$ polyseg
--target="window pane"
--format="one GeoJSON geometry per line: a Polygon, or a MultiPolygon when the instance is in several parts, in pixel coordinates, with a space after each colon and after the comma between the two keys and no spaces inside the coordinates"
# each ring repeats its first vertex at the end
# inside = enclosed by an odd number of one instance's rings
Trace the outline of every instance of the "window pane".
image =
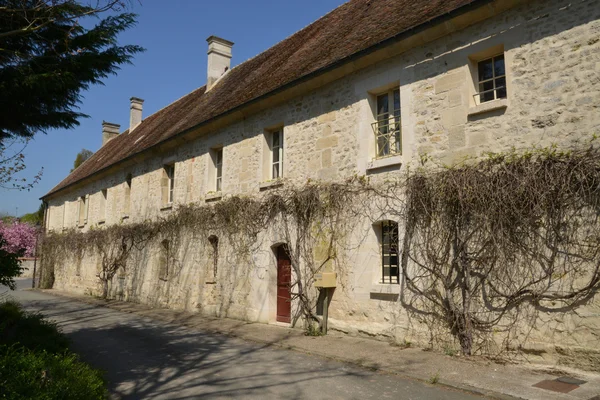
{"type": "Polygon", "coordinates": [[[279,143],[280,135],[278,131],[277,132],[273,132],[272,137],[273,138],[272,143],[273,148],[278,147],[279,147],[279,143]]]}
{"type": "Polygon", "coordinates": [[[223,154],[222,149],[216,151],[216,164],[222,164],[222,158],[223,154]]]}
{"type": "Polygon", "coordinates": [[[279,148],[274,148],[273,151],[273,163],[275,163],[279,162],[280,155],[279,152],[279,148]]]}
{"type": "Polygon", "coordinates": [[[377,113],[378,115],[390,113],[389,112],[388,95],[386,92],[386,94],[378,96],[377,99],[377,113]]]}
{"type": "Polygon", "coordinates": [[[384,156],[389,154],[389,145],[388,136],[386,135],[380,135],[378,138],[378,156],[384,156]]]}
{"type": "Polygon", "coordinates": [[[494,100],[494,93],[492,89],[494,89],[493,82],[494,81],[490,81],[483,83],[479,84],[480,100],[480,102],[485,102],[487,101],[494,100]]]}
{"type": "Polygon", "coordinates": [[[395,111],[400,109],[400,96],[399,89],[397,89],[393,91],[394,110],[395,111]]]}
{"type": "Polygon", "coordinates": [[[490,59],[479,62],[478,67],[479,81],[481,81],[493,78],[493,70],[492,59],[490,59]]]}
{"type": "Polygon", "coordinates": [[[506,84],[506,78],[500,78],[495,80],[495,84],[497,89],[496,92],[496,97],[499,98],[505,98],[507,97],[506,84]]]}
{"type": "Polygon", "coordinates": [[[275,179],[279,177],[279,164],[277,163],[275,164],[273,164],[273,178],[275,179]]]}
{"type": "Polygon", "coordinates": [[[504,57],[502,54],[501,56],[495,57],[494,60],[494,72],[496,77],[505,75],[505,68],[504,57]]]}

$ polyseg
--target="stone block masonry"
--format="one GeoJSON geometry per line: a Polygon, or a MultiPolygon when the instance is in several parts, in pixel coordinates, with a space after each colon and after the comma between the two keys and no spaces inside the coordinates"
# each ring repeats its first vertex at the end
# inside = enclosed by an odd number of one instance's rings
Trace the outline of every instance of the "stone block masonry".
{"type": "MultiPolygon", "coordinates": [[[[174,208],[194,202],[202,203],[229,196],[259,196],[262,190],[270,190],[272,156],[267,138],[272,129],[282,127],[284,140],[282,183],[301,185],[308,181],[341,181],[356,176],[366,176],[374,184],[397,178],[398,172],[421,165],[421,156],[435,163],[452,164],[515,148],[587,146],[594,135],[600,134],[600,8],[595,1],[538,0],[525,2],[511,10],[338,79],[332,83],[259,112],[163,154],[150,154],[135,165],[49,198],[48,230],[58,232],[68,228],[86,231],[108,225],[158,219],[173,211],[161,208],[161,181],[163,164],[175,162],[174,208]],[[383,168],[369,169],[368,164],[376,158],[376,146],[372,124],[375,120],[376,96],[399,87],[401,98],[402,152],[383,168]],[[477,89],[477,60],[497,49],[505,55],[507,100],[491,104],[482,113],[475,101],[477,89]],[[214,163],[210,151],[223,148],[222,193],[215,197],[214,163]],[[82,228],[77,228],[78,197],[90,194],[88,223],[82,228]],[[130,214],[124,220],[126,175],[132,174],[130,214]],[[107,189],[106,211],[100,216],[101,191],[107,189]]],[[[275,321],[276,262],[271,247],[282,238],[272,231],[260,240],[265,244],[242,265],[227,258],[229,249],[224,249],[218,283],[210,283],[211,257],[200,244],[180,259],[180,272],[166,281],[158,280],[157,249],[143,254],[130,263],[125,275],[113,282],[113,295],[138,302],[264,322],[275,321]]],[[[353,221],[353,251],[339,257],[347,261],[344,288],[335,291],[329,315],[337,322],[339,329],[353,334],[400,340],[411,337],[406,311],[402,310],[390,285],[381,285],[381,248],[374,222],[388,217],[376,215],[371,219],[353,221]]],[[[547,322],[551,328],[532,333],[531,342],[546,348],[599,349],[597,299],[575,316],[547,322]]],[[[64,264],[56,274],[55,287],[82,293],[97,293],[97,259],[85,257],[77,275],[75,263],[64,264]]],[[[204,242],[209,238],[187,238],[204,242]]]]}

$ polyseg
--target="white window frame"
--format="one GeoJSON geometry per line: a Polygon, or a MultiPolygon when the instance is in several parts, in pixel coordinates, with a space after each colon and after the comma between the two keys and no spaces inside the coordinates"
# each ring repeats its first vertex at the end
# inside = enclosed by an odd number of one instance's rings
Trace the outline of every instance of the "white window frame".
{"type": "Polygon", "coordinates": [[[474,96],[476,106],[482,104],[495,100],[504,99],[508,98],[506,58],[504,52],[502,52],[492,56],[483,58],[483,59],[476,61],[476,69],[477,75],[476,88],[477,92],[474,96]],[[479,69],[480,64],[492,60],[492,78],[484,79],[480,76],[479,69]],[[502,57],[504,64],[504,75],[496,75],[495,65],[496,59],[502,57]],[[492,83],[492,89],[482,90],[482,85],[490,82],[492,83]],[[493,94],[493,98],[482,100],[482,95],[490,92],[493,94]],[[497,86],[497,81],[500,79],[504,79],[504,86],[497,86]],[[500,97],[497,92],[504,88],[504,96],[500,97]]]}
{"type": "Polygon", "coordinates": [[[100,196],[99,215],[99,221],[100,223],[105,222],[106,218],[107,210],[107,198],[108,190],[103,188],[100,192],[100,196]]]}
{"type": "Polygon", "coordinates": [[[284,141],[283,128],[279,128],[271,132],[270,138],[271,142],[271,179],[278,179],[283,178],[284,171],[283,167],[284,161],[284,141]],[[278,139],[276,145],[276,138],[278,139]]]}
{"type": "Polygon", "coordinates": [[[375,121],[372,125],[375,141],[375,158],[378,159],[402,155],[402,140],[401,117],[401,107],[400,88],[396,87],[386,92],[377,94],[374,100],[375,112],[375,121]],[[387,111],[382,111],[380,105],[380,99],[387,99],[387,111]]]}
{"type": "Polygon", "coordinates": [[[215,179],[215,192],[222,192],[222,183],[223,161],[223,147],[214,149],[214,157],[215,179]]]}
{"type": "Polygon", "coordinates": [[[389,220],[385,220],[379,224],[379,228],[381,231],[381,240],[380,244],[381,260],[381,284],[400,284],[400,269],[399,232],[399,226],[397,222],[389,220]],[[391,273],[395,269],[396,274],[391,273]]]}
{"type": "Polygon", "coordinates": [[[89,204],[89,195],[85,195],[80,197],[79,196],[78,207],[78,217],[77,215],[78,226],[81,227],[85,226],[87,224],[89,204]]]}
{"type": "Polygon", "coordinates": [[[175,179],[175,165],[174,163],[172,164],[166,164],[164,167],[165,172],[167,180],[167,188],[168,186],[167,195],[167,204],[172,204],[174,199],[175,179]]]}

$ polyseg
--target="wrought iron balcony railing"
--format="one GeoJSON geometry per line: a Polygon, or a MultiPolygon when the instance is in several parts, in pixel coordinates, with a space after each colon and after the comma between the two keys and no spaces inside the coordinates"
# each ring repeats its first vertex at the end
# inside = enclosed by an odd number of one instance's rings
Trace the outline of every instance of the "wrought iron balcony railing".
{"type": "Polygon", "coordinates": [[[375,136],[376,154],[376,158],[382,158],[396,155],[400,155],[402,151],[401,128],[400,118],[397,116],[391,116],[388,118],[382,118],[372,124],[373,131],[375,136]]]}

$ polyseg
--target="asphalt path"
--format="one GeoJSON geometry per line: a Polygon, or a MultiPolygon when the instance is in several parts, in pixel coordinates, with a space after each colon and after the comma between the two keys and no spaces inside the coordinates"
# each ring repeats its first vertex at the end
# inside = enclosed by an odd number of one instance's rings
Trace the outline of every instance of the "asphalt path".
{"type": "Polygon", "coordinates": [[[18,280],[18,290],[7,294],[28,309],[41,312],[49,318],[56,321],[73,342],[72,348],[87,362],[105,371],[111,392],[116,399],[224,399],[232,398],[255,399],[390,399],[423,400],[460,400],[482,399],[482,397],[389,374],[368,370],[344,363],[279,348],[271,344],[260,344],[222,335],[203,332],[101,307],[91,305],[26,289],[31,286],[31,280],[18,280]]]}

